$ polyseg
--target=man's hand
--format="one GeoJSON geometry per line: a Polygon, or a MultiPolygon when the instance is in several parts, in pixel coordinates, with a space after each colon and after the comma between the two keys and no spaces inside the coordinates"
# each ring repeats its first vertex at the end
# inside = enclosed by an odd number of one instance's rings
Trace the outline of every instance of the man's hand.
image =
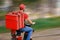
{"type": "Polygon", "coordinates": [[[32,22],[29,18],[27,19],[26,20],[31,24],[35,24],[35,22],[32,22]]]}
{"type": "Polygon", "coordinates": [[[31,23],[34,24],[35,24],[35,22],[31,23]]]}

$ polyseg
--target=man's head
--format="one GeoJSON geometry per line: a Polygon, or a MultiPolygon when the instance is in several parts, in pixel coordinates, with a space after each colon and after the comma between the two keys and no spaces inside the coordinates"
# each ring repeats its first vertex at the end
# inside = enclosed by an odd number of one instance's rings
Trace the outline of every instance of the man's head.
{"type": "Polygon", "coordinates": [[[20,10],[24,10],[25,9],[25,5],[24,4],[20,4],[19,6],[20,10]]]}

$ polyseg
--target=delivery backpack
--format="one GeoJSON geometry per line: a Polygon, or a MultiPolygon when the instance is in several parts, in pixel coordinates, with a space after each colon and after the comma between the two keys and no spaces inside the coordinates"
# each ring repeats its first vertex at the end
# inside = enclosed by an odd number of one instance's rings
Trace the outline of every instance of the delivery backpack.
{"type": "Polygon", "coordinates": [[[20,12],[9,12],[11,13],[7,13],[5,17],[6,24],[6,28],[12,30],[17,30],[23,28],[24,28],[24,14],[20,12]]]}

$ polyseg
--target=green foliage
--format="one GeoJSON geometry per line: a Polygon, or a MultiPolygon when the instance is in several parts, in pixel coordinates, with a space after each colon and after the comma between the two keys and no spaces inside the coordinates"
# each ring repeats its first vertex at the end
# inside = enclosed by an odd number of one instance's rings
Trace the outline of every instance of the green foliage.
{"type": "Polygon", "coordinates": [[[3,0],[0,0],[0,5],[4,4],[3,3],[3,0]]]}
{"type": "Polygon", "coordinates": [[[1,11],[0,9],[0,16],[4,15],[8,12],[4,11],[1,11]]]}
{"type": "Polygon", "coordinates": [[[0,16],[0,20],[4,20],[5,18],[5,16],[0,16]]]}
{"type": "Polygon", "coordinates": [[[0,11],[0,20],[5,19],[5,14],[8,13],[4,11],[0,11]]]}
{"type": "Polygon", "coordinates": [[[3,33],[10,32],[10,30],[8,30],[4,27],[6,26],[1,26],[0,29],[0,33],[3,33]]]}
{"type": "Polygon", "coordinates": [[[12,0],[14,5],[16,6],[22,3],[29,5],[32,3],[33,4],[35,2],[41,1],[39,0],[12,0]]]}
{"type": "Polygon", "coordinates": [[[35,20],[33,20],[37,23],[34,25],[31,26],[36,30],[40,30],[52,28],[60,27],[60,17],[55,17],[57,18],[43,18],[35,20]]]}
{"type": "Polygon", "coordinates": [[[22,0],[25,2],[35,2],[39,0],[37,0],[22,0]]]}

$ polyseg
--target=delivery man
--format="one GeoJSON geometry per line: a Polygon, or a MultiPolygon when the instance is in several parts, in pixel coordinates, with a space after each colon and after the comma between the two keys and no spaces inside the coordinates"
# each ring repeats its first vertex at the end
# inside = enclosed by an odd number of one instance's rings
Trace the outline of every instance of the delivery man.
{"type": "MultiPolygon", "coordinates": [[[[33,30],[31,27],[25,26],[25,27],[18,30],[17,31],[17,37],[19,40],[20,33],[23,32],[28,32],[28,34],[26,40],[30,40],[33,30]]],[[[27,14],[25,13],[24,12],[26,6],[24,4],[20,4],[22,5],[19,5],[19,10],[20,8],[19,12],[24,13],[24,22],[26,20],[27,21],[31,24],[35,24],[35,22],[32,22],[29,18],[27,14]]]]}

